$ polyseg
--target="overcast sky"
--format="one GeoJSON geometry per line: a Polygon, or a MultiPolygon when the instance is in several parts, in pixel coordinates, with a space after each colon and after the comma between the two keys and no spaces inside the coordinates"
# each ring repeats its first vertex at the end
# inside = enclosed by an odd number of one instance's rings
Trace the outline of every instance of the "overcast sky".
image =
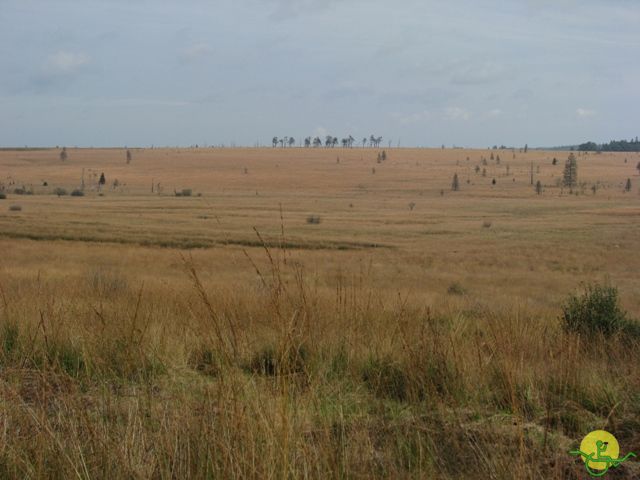
{"type": "Polygon", "coordinates": [[[87,146],[270,144],[272,136],[294,136],[298,141],[308,135],[362,136],[379,135],[403,146],[453,145],[486,147],[493,144],[548,146],[640,136],[640,1],[631,0],[174,0],[0,0],[0,146],[74,145],[87,146]]]}

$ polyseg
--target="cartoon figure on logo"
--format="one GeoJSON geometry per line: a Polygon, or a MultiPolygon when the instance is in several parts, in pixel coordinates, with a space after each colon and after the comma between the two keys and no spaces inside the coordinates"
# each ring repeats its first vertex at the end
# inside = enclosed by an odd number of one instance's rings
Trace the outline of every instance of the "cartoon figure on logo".
{"type": "Polygon", "coordinates": [[[635,453],[628,453],[624,458],[619,458],[620,451],[618,442],[614,436],[608,432],[602,430],[598,430],[588,434],[581,443],[580,449],[569,452],[573,456],[581,456],[585,463],[585,467],[590,476],[595,477],[602,477],[612,468],[617,467],[631,457],[636,457],[635,453]]]}

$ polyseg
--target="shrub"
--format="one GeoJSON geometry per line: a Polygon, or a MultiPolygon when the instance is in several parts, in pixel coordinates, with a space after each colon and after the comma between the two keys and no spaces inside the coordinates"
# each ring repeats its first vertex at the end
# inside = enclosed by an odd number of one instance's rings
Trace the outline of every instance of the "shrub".
{"type": "Polygon", "coordinates": [[[20,205],[12,205],[9,207],[9,211],[22,211],[22,206],[20,205]]]}
{"type": "Polygon", "coordinates": [[[563,306],[562,322],[565,330],[571,332],[585,334],[601,333],[605,336],[609,336],[618,332],[627,324],[626,314],[620,307],[618,301],[618,289],[607,284],[603,285],[586,285],[582,294],[571,294],[563,306]]]}
{"type": "Polygon", "coordinates": [[[84,192],[83,191],[79,189],[76,189],[71,192],[71,196],[76,197],[80,197],[84,196],[84,192]]]}
{"type": "Polygon", "coordinates": [[[182,196],[187,197],[193,196],[192,195],[192,189],[182,189],[182,196]]]}
{"type": "Polygon", "coordinates": [[[2,192],[0,192],[0,200],[3,200],[7,198],[6,194],[2,192]]]}
{"type": "Polygon", "coordinates": [[[19,195],[32,195],[33,193],[33,192],[23,187],[19,187],[14,189],[14,194],[19,195]]]}
{"type": "Polygon", "coordinates": [[[447,293],[451,295],[464,295],[466,292],[466,290],[460,283],[456,282],[452,282],[454,283],[450,284],[447,290],[447,293]]]}
{"type": "Polygon", "coordinates": [[[321,223],[321,219],[320,216],[315,215],[311,215],[307,217],[306,222],[309,224],[319,224],[321,223]]]}
{"type": "Polygon", "coordinates": [[[543,188],[541,182],[538,180],[535,187],[535,190],[538,195],[541,195],[543,190],[543,188]]]}
{"type": "Polygon", "coordinates": [[[640,324],[636,321],[628,320],[623,323],[622,329],[622,333],[626,339],[640,339],[640,324]]]}
{"type": "Polygon", "coordinates": [[[454,191],[458,191],[459,189],[459,181],[457,173],[455,173],[452,181],[452,185],[451,189],[454,191]]]}
{"type": "Polygon", "coordinates": [[[58,196],[58,197],[67,195],[67,190],[61,187],[58,187],[54,189],[53,193],[58,196]]]}
{"type": "Polygon", "coordinates": [[[492,226],[492,222],[488,220],[484,220],[482,225],[484,229],[485,228],[490,228],[492,226]]]}

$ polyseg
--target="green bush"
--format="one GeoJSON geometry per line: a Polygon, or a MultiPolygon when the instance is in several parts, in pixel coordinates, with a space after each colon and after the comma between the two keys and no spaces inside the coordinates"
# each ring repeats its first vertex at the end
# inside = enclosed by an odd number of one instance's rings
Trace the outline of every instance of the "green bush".
{"type": "Polygon", "coordinates": [[[622,333],[626,339],[635,340],[640,338],[640,323],[636,321],[628,320],[622,325],[622,333]]]}
{"type": "Polygon", "coordinates": [[[71,192],[71,196],[77,197],[81,197],[84,196],[84,192],[83,191],[79,189],[76,189],[71,192]]]}
{"type": "Polygon", "coordinates": [[[58,196],[63,196],[67,195],[67,190],[61,187],[58,187],[54,189],[53,193],[58,196]]]}
{"type": "Polygon", "coordinates": [[[630,322],[626,318],[626,314],[620,307],[618,301],[618,289],[607,284],[603,285],[596,284],[586,286],[582,294],[571,294],[563,307],[562,321],[566,331],[584,334],[600,333],[604,335],[609,336],[618,332],[630,322]]]}
{"type": "Polygon", "coordinates": [[[5,199],[7,198],[6,194],[2,192],[0,192],[0,200],[5,199]]]}

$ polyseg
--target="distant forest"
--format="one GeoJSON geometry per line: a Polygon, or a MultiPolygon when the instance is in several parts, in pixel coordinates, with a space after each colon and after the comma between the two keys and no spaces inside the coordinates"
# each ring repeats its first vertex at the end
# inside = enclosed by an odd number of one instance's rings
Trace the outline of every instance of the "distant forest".
{"type": "Polygon", "coordinates": [[[580,151],[591,151],[614,152],[640,152],[640,141],[636,135],[635,139],[629,140],[610,141],[609,143],[599,144],[590,141],[577,146],[576,149],[580,151]]]}

